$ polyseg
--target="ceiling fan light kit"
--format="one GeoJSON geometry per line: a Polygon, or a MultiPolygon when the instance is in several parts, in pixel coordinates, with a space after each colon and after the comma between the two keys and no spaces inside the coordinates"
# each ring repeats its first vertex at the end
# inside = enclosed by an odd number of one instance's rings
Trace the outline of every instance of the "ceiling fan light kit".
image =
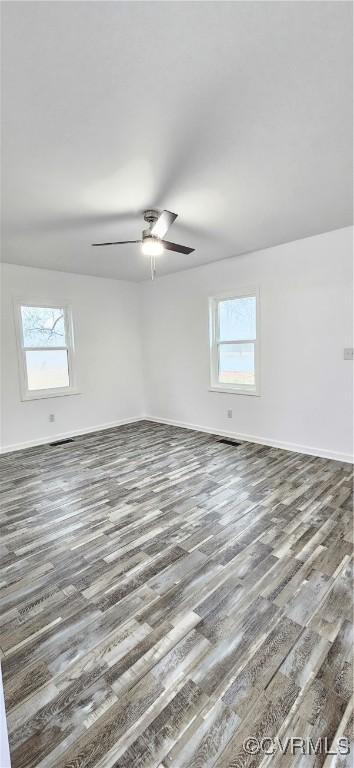
{"type": "Polygon", "coordinates": [[[164,209],[161,213],[153,209],[149,209],[144,212],[144,219],[147,223],[148,227],[142,231],[142,240],[121,241],[98,243],[93,243],[92,246],[104,246],[137,243],[141,244],[142,253],[150,258],[151,262],[151,275],[153,280],[155,273],[155,258],[162,255],[165,250],[169,250],[187,255],[193,252],[194,248],[179,245],[163,239],[169,228],[178,215],[164,209]]]}
{"type": "Polygon", "coordinates": [[[160,256],[164,250],[162,242],[157,238],[150,236],[144,236],[141,247],[142,253],[147,256],[153,257],[160,256]]]}

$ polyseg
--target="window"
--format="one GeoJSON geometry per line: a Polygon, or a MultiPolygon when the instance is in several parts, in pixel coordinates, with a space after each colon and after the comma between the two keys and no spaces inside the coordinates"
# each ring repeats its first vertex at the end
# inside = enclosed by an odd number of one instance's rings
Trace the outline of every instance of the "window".
{"type": "Polygon", "coordinates": [[[231,392],[242,394],[258,394],[258,381],[259,377],[257,332],[258,320],[258,291],[243,294],[210,298],[209,303],[210,337],[210,365],[211,377],[210,386],[211,390],[231,392]]]}
{"type": "Polygon", "coordinates": [[[69,308],[64,306],[46,306],[20,303],[17,308],[18,312],[18,327],[22,397],[24,400],[71,394],[75,393],[73,370],[73,339],[71,323],[71,316],[69,308]]]}

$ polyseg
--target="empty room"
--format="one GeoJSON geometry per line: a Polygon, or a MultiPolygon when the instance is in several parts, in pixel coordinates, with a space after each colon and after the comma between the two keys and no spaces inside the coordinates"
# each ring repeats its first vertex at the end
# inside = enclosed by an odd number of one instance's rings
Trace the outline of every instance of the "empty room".
{"type": "Polygon", "coordinates": [[[353,632],[353,2],[277,0],[207,1],[1,1],[2,27],[2,173],[0,551],[0,768],[351,768],[354,754],[352,662],[353,632]]]}

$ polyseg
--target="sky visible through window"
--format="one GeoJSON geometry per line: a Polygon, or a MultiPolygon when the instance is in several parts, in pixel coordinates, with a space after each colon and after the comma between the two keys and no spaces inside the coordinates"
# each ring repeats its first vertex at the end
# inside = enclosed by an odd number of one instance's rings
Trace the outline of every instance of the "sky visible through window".
{"type": "Polygon", "coordinates": [[[256,338],[256,297],[242,297],[233,299],[220,301],[218,305],[219,343],[219,357],[218,362],[220,383],[231,384],[241,386],[254,386],[255,378],[254,343],[236,344],[222,344],[223,341],[236,341],[251,340],[256,338]]]}
{"type": "Polygon", "coordinates": [[[40,390],[67,387],[69,386],[69,374],[67,349],[57,349],[66,346],[65,321],[65,312],[63,308],[55,308],[28,306],[21,306],[21,312],[24,347],[33,349],[26,349],[25,354],[28,390],[40,390]]]}
{"type": "Polygon", "coordinates": [[[24,345],[26,347],[59,347],[66,346],[64,316],[64,309],[58,308],[47,308],[26,306],[22,306],[21,310],[24,345]]]}
{"type": "Polygon", "coordinates": [[[233,299],[220,301],[218,304],[219,314],[219,341],[245,340],[256,339],[256,297],[244,297],[233,299]]]}

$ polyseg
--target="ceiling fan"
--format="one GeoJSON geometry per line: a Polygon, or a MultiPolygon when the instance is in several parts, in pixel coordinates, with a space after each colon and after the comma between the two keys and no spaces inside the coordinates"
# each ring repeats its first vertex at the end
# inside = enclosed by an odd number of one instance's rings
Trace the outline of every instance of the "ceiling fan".
{"type": "MultiPolygon", "coordinates": [[[[164,250],[168,250],[188,255],[196,249],[173,243],[163,239],[168,230],[178,216],[176,214],[164,209],[160,214],[158,211],[149,209],[144,212],[144,219],[148,226],[143,230],[141,239],[136,240],[96,243],[91,244],[95,246],[120,245],[121,244],[140,243],[143,254],[150,257],[153,260],[162,254],[164,250]]],[[[153,274],[155,271],[155,265],[152,261],[151,265],[153,274]]]]}

